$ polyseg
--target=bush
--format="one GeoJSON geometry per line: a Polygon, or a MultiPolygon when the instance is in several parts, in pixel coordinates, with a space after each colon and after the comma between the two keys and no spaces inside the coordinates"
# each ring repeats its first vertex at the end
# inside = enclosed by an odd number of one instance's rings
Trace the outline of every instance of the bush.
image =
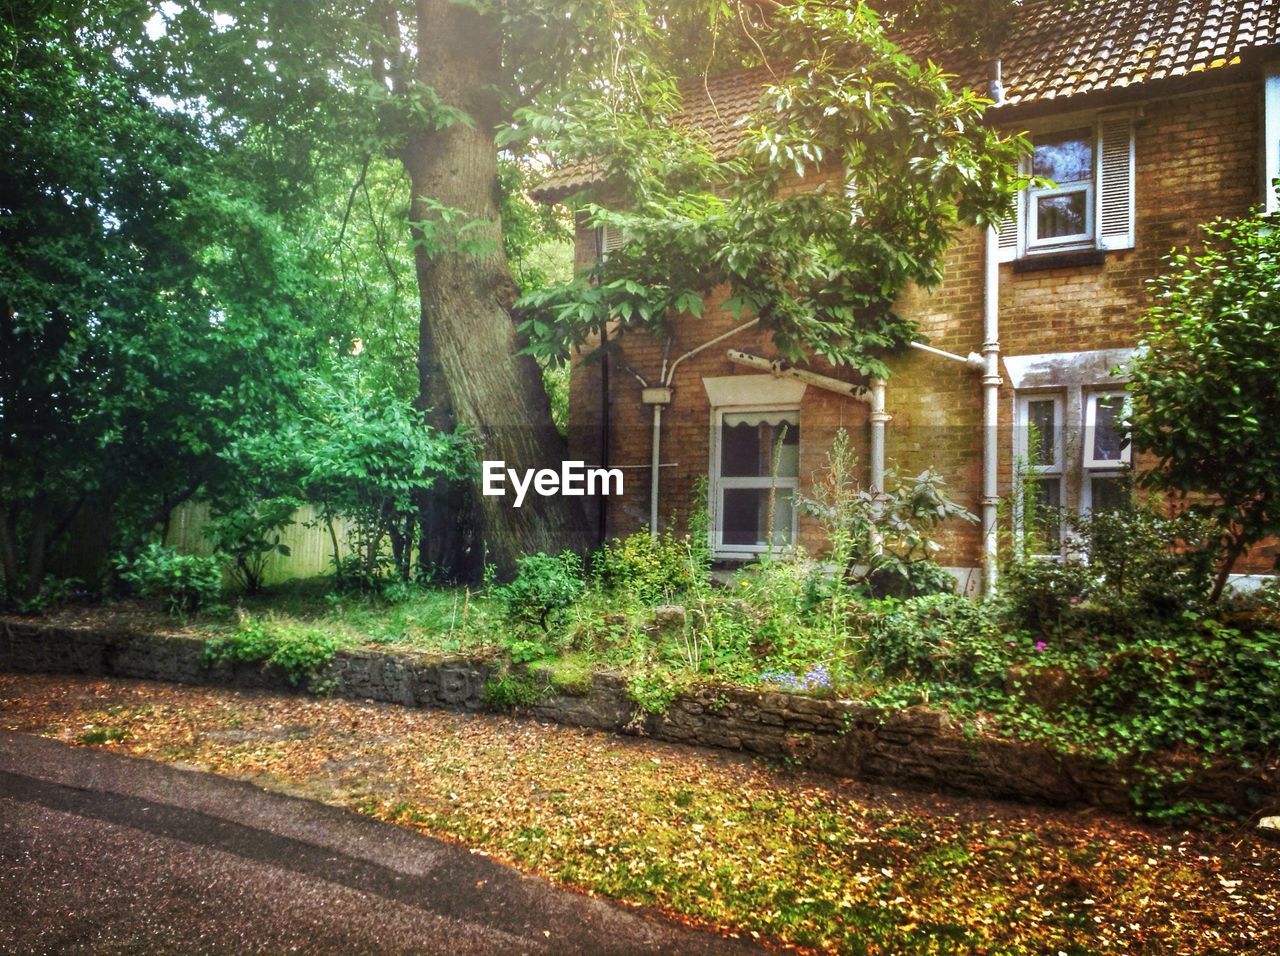
{"type": "Polygon", "coordinates": [[[592,561],[593,575],[603,589],[616,594],[633,596],[641,602],[650,604],[673,600],[676,596],[693,589],[700,583],[691,560],[689,542],[665,532],[657,541],[647,532],[638,532],[626,537],[613,539],[594,554],[592,561]]]}
{"type": "Polygon", "coordinates": [[[872,618],[862,656],[864,665],[871,676],[902,678],[919,681],[947,681],[966,686],[984,686],[1003,683],[1010,650],[997,625],[991,605],[978,604],[953,593],[916,597],[903,602],[885,602],[872,618]]]}
{"type": "Polygon", "coordinates": [[[235,632],[227,636],[210,640],[206,645],[205,656],[206,664],[211,666],[227,663],[260,663],[264,666],[276,666],[282,670],[290,684],[296,685],[313,680],[335,656],[337,644],[333,638],[314,630],[293,628],[244,615],[235,632]]]}
{"type": "Polygon", "coordinates": [[[563,621],[569,611],[582,595],[584,589],[581,560],[570,551],[554,557],[540,552],[520,559],[515,580],[498,589],[497,595],[502,604],[508,621],[516,625],[537,626],[545,633],[555,624],[563,621]]]}
{"type": "Polygon", "coordinates": [[[1187,611],[1202,611],[1208,604],[1218,552],[1205,520],[1189,512],[1171,517],[1137,504],[1132,507],[1097,514],[1075,521],[1074,533],[1081,556],[1077,561],[1062,562],[1041,558],[1028,558],[1006,567],[1001,592],[1010,626],[1042,635],[1091,639],[1104,635],[1125,640],[1175,619],[1187,611]]]}
{"type": "Polygon", "coordinates": [[[221,591],[222,574],[220,559],[215,556],[204,557],[182,554],[171,548],[153,543],[131,561],[123,557],[117,559],[115,563],[121,579],[135,588],[139,594],[148,597],[164,597],[170,613],[175,615],[192,613],[217,598],[221,591]]]}

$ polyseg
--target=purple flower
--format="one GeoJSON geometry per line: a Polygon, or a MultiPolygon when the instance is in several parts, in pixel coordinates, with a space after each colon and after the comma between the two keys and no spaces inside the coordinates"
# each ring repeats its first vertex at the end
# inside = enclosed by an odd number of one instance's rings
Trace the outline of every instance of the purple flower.
{"type": "Polygon", "coordinates": [[[1043,652],[1048,646],[1046,642],[1042,641],[1037,641],[1035,645],[1035,650],[1038,652],[1043,652]]]}

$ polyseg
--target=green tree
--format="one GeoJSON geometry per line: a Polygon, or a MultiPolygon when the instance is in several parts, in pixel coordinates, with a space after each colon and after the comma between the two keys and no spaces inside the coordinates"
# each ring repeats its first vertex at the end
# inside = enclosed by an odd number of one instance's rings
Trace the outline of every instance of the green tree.
{"type": "Polygon", "coordinates": [[[49,562],[83,511],[99,516],[105,537],[138,543],[148,530],[164,524],[173,507],[216,479],[221,467],[218,451],[240,433],[269,428],[302,382],[302,373],[333,347],[312,278],[311,254],[301,230],[286,229],[270,186],[245,177],[236,156],[212,150],[201,117],[157,105],[120,43],[142,33],[147,7],[121,1],[78,12],[59,4],[9,5],[0,27],[0,255],[0,571],[6,598],[29,598],[39,590],[49,562]]]}
{"type": "Polygon", "coordinates": [[[1019,137],[1004,137],[981,123],[987,101],[972,92],[953,92],[939,67],[917,64],[897,48],[870,7],[795,3],[776,13],[764,40],[775,61],[795,64],[770,85],[749,125],[740,155],[721,162],[696,137],[658,148],[666,136],[651,124],[601,99],[559,127],[567,152],[595,153],[605,172],[615,209],[585,204],[587,217],[623,232],[625,243],[587,275],[524,296],[525,328],[537,352],[563,353],[621,316],[623,330],[639,327],[666,337],[673,320],[699,316],[704,294],[727,284],[730,308],[757,318],[793,361],[815,356],[887,378],[884,356],[919,336],[916,327],[892,309],[906,284],[934,285],[941,280],[941,257],[960,225],[999,221],[1018,183],[1012,172],[1027,144],[1019,137]],[[601,157],[598,128],[612,121],[620,133],[601,157]],[[803,179],[815,185],[799,192],[782,188],[803,179]]]}
{"type": "Polygon", "coordinates": [[[1169,272],[1152,284],[1157,301],[1144,318],[1144,352],[1132,363],[1132,431],[1135,448],[1156,457],[1156,465],[1142,475],[1146,486],[1190,497],[1190,508],[1209,517],[1216,528],[1224,555],[1211,596],[1220,597],[1234,564],[1251,546],[1280,531],[1280,376],[1280,236],[1266,219],[1252,216],[1205,227],[1206,245],[1198,255],[1186,250],[1169,258],[1169,272]]]}

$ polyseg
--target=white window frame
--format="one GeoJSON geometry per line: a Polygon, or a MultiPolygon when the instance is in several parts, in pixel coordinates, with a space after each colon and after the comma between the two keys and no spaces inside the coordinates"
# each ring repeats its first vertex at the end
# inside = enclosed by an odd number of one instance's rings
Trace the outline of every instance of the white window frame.
{"type": "MultiPolygon", "coordinates": [[[[1140,109],[1108,112],[1081,112],[1056,116],[1043,122],[1030,124],[1032,139],[1081,130],[1089,130],[1093,148],[1092,175],[1088,180],[1057,184],[1054,188],[1026,188],[1018,192],[1010,216],[998,227],[999,260],[1004,262],[1078,251],[1130,249],[1134,247],[1135,200],[1137,181],[1135,126],[1140,109]],[[1037,199],[1082,192],[1085,197],[1085,232],[1069,236],[1039,238],[1036,213],[1037,199]]],[[[1024,175],[1031,175],[1033,156],[1023,158],[1021,170],[1024,175]]]]}
{"type": "Polygon", "coordinates": [[[1095,211],[1097,188],[1099,177],[1099,132],[1096,122],[1085,126],[1064,127],[1037,135],[1046,136],[1078,130],[1087,131],[1092,155],[1090,164],[1091,174],[1089,179],[1057,184],[1053,187],[1027,188],[1025,197],[1024,220],[1026,227],[1026,246],[1029,252],[1047,250],[1059,251],[1064,248],[1090,247],[1096,244],[1097,234],[1095,211]],[[1040,199],[1069,195],[1083,193],[1085,197],[1085,227],[1083,232],[1066,236],[1039,238],[1037,204],[1040,199]]]}
{"type": "Polygon", "coordinates": [[[1085,426],[1083,438],[1083,465],[1086,470],[1114,471],[1121,472],[1131,461],[1131,441],[1126,440],[1122,447],[1119,460],[1092,458],[1093,452],[1098,404],[1100,400],[1119,398],[1127,414],[1129,404],[1128,394],[1122,390],[1109,389],[1088,392],[1085,397],[1085,426]]]}
{"type": "Polygon", "coordinates": [[[711,473],[710,477],[712,513],[712,550],[716,557],[748,557],[765,553],[784,553],[795,548],[798,531],[798,508],[794,503],[799,490],[799,477],[746,476],[740,477],[722,477],[721,442],[724,416],[734,414],[780,414],[795,417],[795,427],[801,428],[799,402],[767,405],[729,405],[713,407],[712,414],[711,473]],[[789,543],[782,545],[725,545],[722,517],[724,513],[724,490],[734,488],[791,490],[793,503],[789,543]]]}
{"type": "Polygon", "coordinates": [[[1127,413],[1130,399],[1128,393],[1117,389],[1100,389],[1086,392],[1084,397],[1085,409],[1085,423],[1082,435],[1082,469],[1079,513],[1087,516],[1092,510],[1094,494],[1093,487],[1095,480],[1123,478],[1131,463],[1131,440],[1126,439],[1122,447],[1120,459],[1116,460],[1093,458],[1093,452],[1098,402],[1102,399],[1120,398],[1127,413]]]}
{"type": "Polygon", "coordinates": [[[1267,214],[1280,213],[1280,196],[1274,184],[1280,176],[1280,64],[1271,64],[1265,70],[1263,91],[1262,154],[1261,160],[1263,184],[1264,209],[1267,214]]]}
{"type": "MultiPolygon", "coordinates": [[[[1016,399],[1016,435],[1015,450],[1021,467],[1025,467],[1029,475],[1039,478],[1053,478],[1059,482],[1059,509],[1065,514],[1067,509],[1066,494],[1066,461],[1064,440],[1066,400],[1065,393],[1059,390],[1047,391],[1030,391],[1018,393],[1016,399]],[[1047,464],[1031,464],[1029,407],[1033,403],[1052,400],[1054,407],[1053,461],[1047,464]]],[[[1015,495],[1015,531],[1020,539],[1024,535],[1026,503],[1023,498],[1024,488],[1020,482],[1015,495]]],[[[1064,522],[1060,522],[1057,535],[1059,551],[1034,555],[1038,557],[1059,557],[1065,541],[1064,522]]]]}

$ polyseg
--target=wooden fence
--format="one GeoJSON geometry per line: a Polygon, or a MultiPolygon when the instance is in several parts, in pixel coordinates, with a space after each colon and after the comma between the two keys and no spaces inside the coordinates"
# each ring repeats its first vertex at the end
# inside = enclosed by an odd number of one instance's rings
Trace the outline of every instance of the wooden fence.
{"type": "MultiPolygon", "coordinates": [[[[281,543],[289,547],[290,555],[273,554],[269,557],[266,570],[266,583],[271,584],[293,579],[313,577],[333,572],[333,547],[327,526],[317,520],[316,511],[309,505],[305,505],[295,513],[293,523],[281,531],[281,543]]],[[[176,508],[171,518],[166,544],[185,553],[204,555],[212,554],[212,545],[205,532],[209,519],[209,505],[202,502],[188,502],[176,508]]],[[[349,553],[348,534],[351,529],[347,522],[339,521],[335,523],[341,557],[349,553]]]]}

